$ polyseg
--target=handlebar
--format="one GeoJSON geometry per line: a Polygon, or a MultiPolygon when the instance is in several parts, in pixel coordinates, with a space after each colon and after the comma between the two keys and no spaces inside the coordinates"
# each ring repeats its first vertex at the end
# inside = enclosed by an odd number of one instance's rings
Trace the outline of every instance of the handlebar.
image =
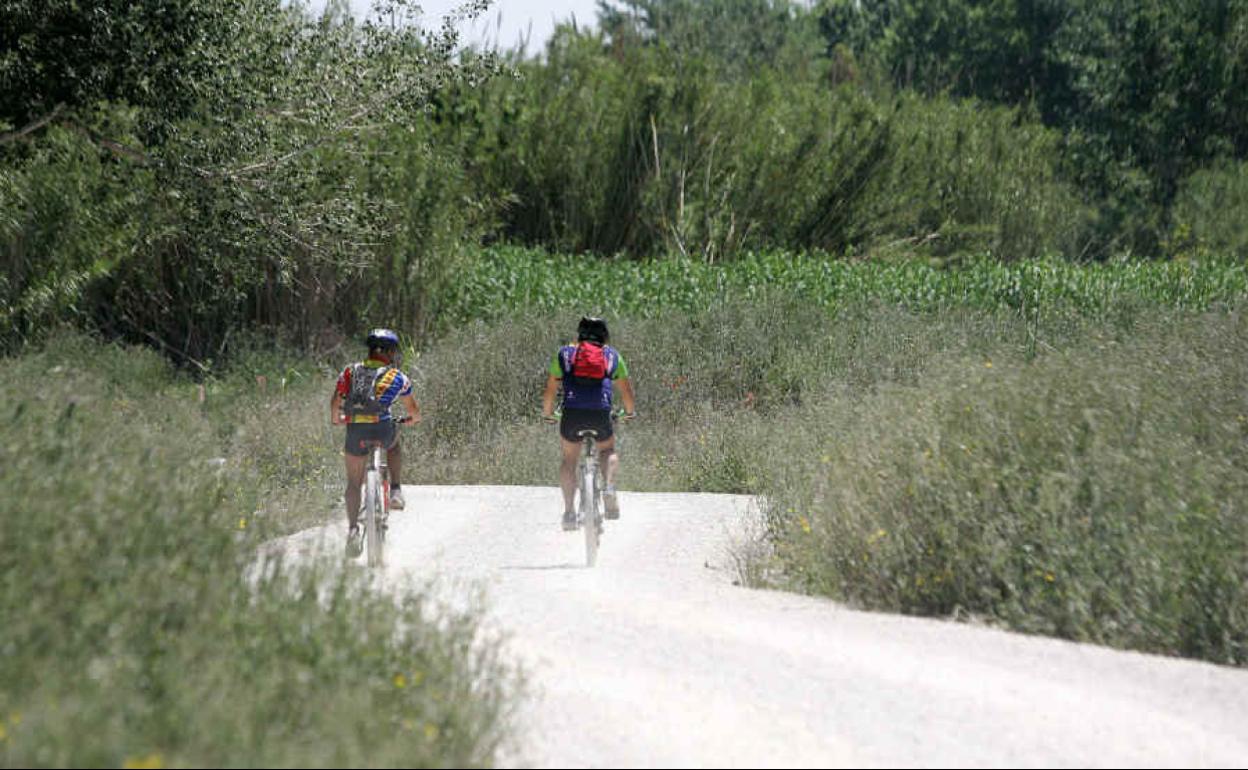
{"type": "MultiPolygon", "coordinates": [[[[613,422],[621,420],[626,422],[635,419],[637,416],[636,412],[628,412],[622,408],[616,410],[612,410],[610,417],[613,422]]],[[[542,420],[548,424],[555,424],[560,420],[562,413],[562,409],[556,409],[554,413],[550,415],[542,415],[542,420]]]]}
{"type": "MultiPolygon", "coordinates": [[[[392,419],[391,421],[399,425],[414,424],[414,419],[412,416],[406,415],[401,417],[392,419]]],[[[356,424],[350,422],[348,416],[340,413],[337,425],[343,425],[356,424]]],[[[377,424],[375,423],[357,423],[360,424],[377,424]]]]}

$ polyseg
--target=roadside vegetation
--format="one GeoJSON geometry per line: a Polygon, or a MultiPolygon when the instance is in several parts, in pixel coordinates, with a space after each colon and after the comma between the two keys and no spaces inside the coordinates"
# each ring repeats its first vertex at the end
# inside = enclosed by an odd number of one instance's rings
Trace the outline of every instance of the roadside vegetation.
{"type": "Polygon", "coordinates": [[[314,560],[255,566],[261,543],[284,530],[282,513],[314,504],[328,516],[321,464],[331,454],[308,420],[294,427],[290,408],[312,400],[308,366],[268,367],[273,383],[261,392],[252,374],[228,373],[208,385],[208,402],[200,403],[200,388],[156,353],[65,334],[0,366],[6,420],[0,431],[0,616],[0,764],[7,766],[489,766],[506,736],[519,678],[498,660],[496,642],[478,634],[476,611],[441,607],[418,587],[370,590],[364,574],[314,560]]]}

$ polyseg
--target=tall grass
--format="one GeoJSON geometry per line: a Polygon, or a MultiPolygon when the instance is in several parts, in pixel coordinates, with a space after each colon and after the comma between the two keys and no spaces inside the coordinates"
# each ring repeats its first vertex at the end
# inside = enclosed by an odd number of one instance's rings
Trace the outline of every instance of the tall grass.
{"type": "Polygon", "coordinates": [[[274,389],[258,396],[253,378],[224,377],[201,406],[196,385],[180,380],[157,354],[58,335],[43,349],[5,360],[0,380],[7,415],[0,433],[0,617],[0,762],[8,766],[87,765],[324,766],[328,765],[489,766],[506,732],[513,677],[498,661],[494,644],[477,633],[474,613],[436,607],[420,591],[399,596],[366,590],[360,575],[319,563],[274,565],[260,576],[247,577],[259,544],[278,530],[263,499],[284,508],[297,503],[303,479],[275,480],[298,468],[288,455],[272,468],[248,460],[264,455],[237,426],[246,418],[279,427],[310,402],[312,392],[296,382],[282,395],[273,368],[274,389]]]}
{"type": "Polygon", "coordinates": [[[1124,335],[1091,330],[1079,343],[1028,360],[1008,345],[944,358],[927,369],[915,386],[891,386],[866,395],[834,394],[783,419],[786,430],[770,434],[766,452],[756,458],[769,473],[763,490],[771,503],[771,536],[779,585],[835,596],[859,606],[918,614],[970,614],[1025,631],[1235,664],[1248,664],[1248,370],[1243,353],[1248,324],[1239,312],[1225,316],[1144,316],[1124,335]]]}

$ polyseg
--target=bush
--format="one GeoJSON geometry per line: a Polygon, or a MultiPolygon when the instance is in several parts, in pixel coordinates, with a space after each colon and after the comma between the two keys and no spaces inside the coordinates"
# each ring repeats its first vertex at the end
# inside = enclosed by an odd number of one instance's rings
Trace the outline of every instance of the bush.
{"type": "Polygon", "coordinates": [[[1191,175],[1181,187],[1173,207],[1170,247],[1181,254],[1208,255],[1248,259],[1248,163],[1240,162],[1211,167],[1191,175]]]}
{"type": "Polygon", "coordinates": [[[877,609],[922,614],[972,613],[1026,631],[1236,664],[1248,662],[1248,553],[1242,500],[1248,499],[1248,403],[1244,399],[1248,373],[1237,350],[1248,331],[1243,314],[1200,317],[1145,315],[1124,333],[1094,329],[1077,344],[1028,360],[1009,346],[994,346],[975,356],[955,355],[928,369],[914,386],[892,386],[863,398],[834,397],[786,419],[791,429],[761,456],[790,458],[773,475],[771,533],[786,585],[877,609]]]}

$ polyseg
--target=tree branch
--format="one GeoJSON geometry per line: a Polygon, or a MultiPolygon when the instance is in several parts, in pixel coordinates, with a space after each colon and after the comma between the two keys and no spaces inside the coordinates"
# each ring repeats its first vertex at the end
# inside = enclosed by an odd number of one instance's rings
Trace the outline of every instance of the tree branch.
{"type": "Polygon", "coordinates": [[[50,113],[20,129],[15,131],[0,134],[0,145],[8,144],[40,129],[57,118],[64,109],[64,104],[58,104],[50,113]]]}

